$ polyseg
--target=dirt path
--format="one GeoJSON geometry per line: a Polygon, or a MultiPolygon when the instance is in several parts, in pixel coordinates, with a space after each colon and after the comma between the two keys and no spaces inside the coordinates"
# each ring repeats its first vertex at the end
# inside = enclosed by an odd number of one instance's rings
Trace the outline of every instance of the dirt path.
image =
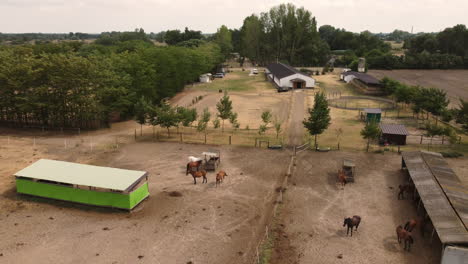
{"type": "Polygon", "coordinates": [[[290,146],[299,145],[303,144],[303,140],[304,128],[302,121],[304,120],[304,116],[305,102],[306,93],[301,90],[292,90],[293,95],[290,119],[288,130],[288,143],[290,146]]]}

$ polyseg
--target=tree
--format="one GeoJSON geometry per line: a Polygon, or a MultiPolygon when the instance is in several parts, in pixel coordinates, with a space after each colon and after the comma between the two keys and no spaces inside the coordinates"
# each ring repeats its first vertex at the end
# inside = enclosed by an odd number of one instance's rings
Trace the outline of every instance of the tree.
{"type": "Polygon", "coordinates": [[[309,115],[308,119],[304,120],[303,123],[305,127],[309,132],[309,133],[315,137],[314,144],[315,148],[319,147],[318,146],[317,141],[317,135],[321,134],[329,127],[331,119],[330,116],[330,110],[324,93],[318,92],[315,96],[314,104],[313,108],[309,108],[308,111],[309,115]]]}
{"type": "Polygon", "coordinates": [[[163,101],[161,105],[162,106],[156,107],[154,115],[152,119],[152,124],[154,125],[158,125],[167,129],[168,135],[169,138],[170,136],[170,127],[176,126],[178,123],[178,116],[175,109],[171,107],[169,103],[165,101],[163,101]]]}
{"type": "Polygon", "coordinates": [[[205,144],[206,142],[206,137],[208,124],[210,120],[211,116],[211,114],[208,109],[209,108],[205,108],[203,111],[203,112],[197,126],[197,131],[202,132],[204,132],[205,136],[205,144]]]}
{"type": "Polygon", "coordinates": [[[261,118],[263,122],[266,126],[270,123],[272,118],[272,114],[270,110],[266,110],[262,112],[261,118]]]}
{"type": "Polygon", "coordinates": [[[216,129],[220,127],[220,121],[218,117],[217,117],[213,120],[212,124],[213,122],[213,127],[216,129]]]}
{"type": "Polygon", "coordinates": [[[276,138],[278,139],[279,135],[280,134],[282,130],[282,126],[281,121],[278,120],[278,118],[275,118],[274,125],[275,130],[276,134],[276,138]]]}
{"type": "Polygon", "coordinates": [[[258,134],[261,135],[266,133],[267,127],[265,124],[261,124],[259,127],[259,129],[258,134]]]}
{"type": "Polygon", "coordinates": [[[150,104],[148,103],[146,99],[142,96],[139,100],[135,106],[135,118],[137,122],[141,125],[140,135],[142,135],[142,129],[143,125],[147,123],[148,121],[149,116],[149,112],[151,108],[150,104]]]}
{"type": "Polygon", "coordinates": [[[369,151],[370,141],[378,138],[380,134],[380,130],[376,121],[375,120],[371,120],[371,121],[366,123],[365,127],[362,129],[360,133],[363,138],[366,139],[367,139],[367,145],[366,152],[368,152],[369,151]]]}
{"type": "Polygon", "coordinates": [[[225,92],[224,95],[216,105],[218,112],[217,116],[222,120],[222,132],[224,132],[224,121],[232,116],[233,112],[232,111],[232,102],[227,94],[227,92],[225,92]]]}
{"type": "Polygon", "coordinates": [[[221,53],[222,53],[224,57],[228,57],[231,52],[233,48],[232,43],[232,37],[231,33],[228,28],[224,25],[222,25],[218,30],[215,37],[215,42],[219,45],[221,49],[221,53]]]}
{"type": "Polygon", "coordinates": [[[455,110],[455,118],[457,123],[461,124],[463,129],[468,132],[468,101],[463,101],[465,100],[461,99],[460,100],[459,108],[455,110]]]}
{"type": "Polygon", "coordinates": [[[229,118],[229,120],[230,122],[233,127],[233,128],[238,129],[240,126],[240,124],[239,124],[237,119],[238,115],[237,113],[233,112],[229,118]]]}

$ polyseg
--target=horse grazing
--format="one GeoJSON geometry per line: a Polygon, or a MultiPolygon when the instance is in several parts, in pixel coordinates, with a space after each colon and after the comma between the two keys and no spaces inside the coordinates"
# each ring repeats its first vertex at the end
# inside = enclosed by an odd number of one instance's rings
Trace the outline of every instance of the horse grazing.
{"type": "Polygon", "coordinates": [[[203,179],[202,183],[207,183],[207,179],[206,175],[207,173],[206,171],[202,169],[203,170],[197,171],[190,171],[190,173],[192,176],[194,180],[194,184],[197,184],[196,179],[197,178],[203,177],[203,179]]]}
{"type": "Polygon", "coordinates": [[[408,251],[410,251],[411,243],[412,245],[414,241],[410,232],[406,230],[401,226],[401,225],[396,228],[396,232],[398,241],[400,244],[402,239],[404,242],[404,249],[408,251]]]}
{"type": "Polygon", "coordinates": [[[187,175],[192,172],[195,172],[200,170],[202,164],[202,160],[198,160],[200,161],[192,161],[188,163],[187,162],[186,171],[186,175],[187,175]]]}
{"type": "Polygon", "coordinates": [[[346,177],[346,175],[344,171],[343,170],[339,170],[338,173],[338,180],[339,184],[341,184],[343,190],[347,182],[346,177]]]}
{"type": "Polygon", "coordinates": [[[411,231],[419,224],[418,222],[420,221],[413,219],[411,219],[405,224],[404,229],[409,232],[413,232],[411,231]]]}
{"type": "Polygon", "coordinates": [[[350,229],[351,231],[351,237],[353,233],[353,228],[354,226],[356,231],[361,221],[361,217],[356,215],[351,218],[346,218],[345,217],[343,226],[346,226],[347,224],[347,235],[348,235],[350,229]]]}
{"type": "Polygon", "coordinates": [[[399,187],[398,199],[400,200],[400,196],[402,199],[406,199],[404,197],[404,193],[413,193],[413,199],[414,197],[414,186],[413,186],[409,184],[403,184],[405,185],[401,185],[397,186],[399,187]]]}
{"type": "Polygon", "coordinates": [[[222,171],[219,171],[216,175],[216,188],[217,186],[217,185],[222,183],[225,177],[228,176],[226,172],[221,170],[222,171]]]}

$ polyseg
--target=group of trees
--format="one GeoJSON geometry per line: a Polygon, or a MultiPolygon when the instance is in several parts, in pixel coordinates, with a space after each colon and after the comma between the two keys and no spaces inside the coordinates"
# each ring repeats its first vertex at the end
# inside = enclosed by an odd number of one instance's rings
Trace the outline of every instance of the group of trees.
{"type": "Polygon", "coordinates": [[[159,42],[168,44],[169,45],[175,45],[180,43],[183,42],[196,39],[199,40],[203,40],[204,38],[201,31],[191,30],[190,30],[186,27],[184,31],[182,32],[179,30],[171,30],[163,31],[159,33],[155,34],[153,33],[149,35],[149,38],[154,39],[159,42]]]}
{"type": "Polygon", "coordinates": [[[422,111],[426,111],[428,116],[430,112],[433,116],[439,116],[443,121],[448,122],[454,119],[457,123],[461,124],[464,130],[468,132],[468,103],[462,99],[460,99],[460,106],[456,109],[448,109],[449,100],[447,99],[446,92],[442,90],[434,88],[428,88],[417,86],[409,86],[392,79],[384,77],[381,82],[384,90],[387,95],[392,95],[398,103],[412,104],[411,105],[413,112],[419,116],[422,111]]]}
{"type": "Polygon", "coordinates": [[[264,65],[270,62],[283,61],[295,65],[309,66],[316,65],[321,65],[327,61],[329,53],[329,48],[325,41],[321,39],[317,29],[317,23],[311,12],[302,8],[297,8],[292,4],[282,4],[258,15],[254,14],[244,19],[243,25],[239,31],[232,31],[233,39],[233,45],[242,56],[249,58],[252,62],[264,65]]]}
{"type": "Polygon", "coordinates": [[[103,36],[97,43],[89,44],[70,42],[55,44],[51,43],[32,45],[20,45],[0,46],[0,99],[0,122],[21,126],[68,127],[95,128],[109,123],[111,117],[129,118],[134,116],[136,103],[142,98],[153,105],[159,105],[162,99],[173,96],[187,84],[196,81],[200,74],[210,71],[223,61],[221,50],[216,43],[207,43],[195,48],[171,46],[167,47],[157,47],[145,40],[146,36],[142,30],[133,32],[113,33],[103,36]]]}

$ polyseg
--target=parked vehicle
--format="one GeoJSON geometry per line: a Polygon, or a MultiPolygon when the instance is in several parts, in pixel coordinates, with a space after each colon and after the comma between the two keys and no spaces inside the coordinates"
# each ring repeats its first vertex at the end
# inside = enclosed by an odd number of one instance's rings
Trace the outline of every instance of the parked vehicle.
{"type": "Polygon", "coordinates": [[[224,74],[222,73],[217,73],[212,76],[215,78],[224,78],[224,74]]]}

